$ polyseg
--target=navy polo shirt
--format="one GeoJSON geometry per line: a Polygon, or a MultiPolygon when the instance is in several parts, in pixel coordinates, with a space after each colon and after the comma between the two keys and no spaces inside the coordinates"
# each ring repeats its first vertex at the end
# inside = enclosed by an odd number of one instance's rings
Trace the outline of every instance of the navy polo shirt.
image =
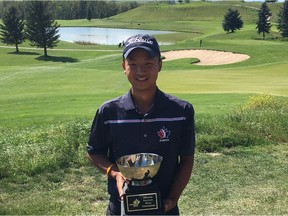
{"type": "MultiPolygon", "coordinates": [[[[163,158],[159,171],[152,181],[158,182],[163,200],[167,197],[178,163],[179,156],[191,156],[194,154],[195,142],[194,117],[194,111],[193,106],[189,103],[167,94],[157,89],[153,106],[150,112],[144,115],[139,113],[136,109],[130,92],[124,95],[105,103],[98,109],[92,125],[90,137],[88,145],[88,154],[101,154],[108,155],[109,159],[114,162],[119,158],[125,155],[139,153],[154,153],[162,156],[163,158]]],[[[111,196],[117,198],[119,197],[115,180],[108,178],[108,191],[111,196]]]]}

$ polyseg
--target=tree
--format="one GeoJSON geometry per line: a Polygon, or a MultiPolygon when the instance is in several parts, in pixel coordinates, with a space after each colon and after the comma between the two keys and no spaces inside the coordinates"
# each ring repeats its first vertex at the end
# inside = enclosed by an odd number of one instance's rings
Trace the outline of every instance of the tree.
{"type": "Polygon", "coordinates": [[[2,20],[3,24],[0,24],[0,33],[2,37],[1,40],[4,43],[10,45],[15,45],[16,47],[16,51],[18,54],[19,50],[18,45],[22,43],[25,40],[23,34],[24,26],[24,22],[22,16],[20,16],[17,10],[14,6],[12,6],[3,14],[3,18],[2,20]]]}
{"type": "Polygon", "coordinates": [[[243,26],[243,20],[242,22],[240,14],[236,8],[235,10],[230,8],[229,8],[224,17],[224,19],[222,23],[222,28],[223,26],[224,31],[229,32],[231,31],[233,33],[237,28],[238,30],[241,29],[243,26]]]}
{"type": "Polygon", "coordinates": [[[32,1],[30,6],[26,24],[26,33],[27,37],[30,41],[32,46],[36,46],[39,48],[44,48],[44,56],[47,57],[47,48],[52,48],[56,46],[59,41],[58,38],[61,36],[58,34],[60,25],[57,24],[53,19],[50,13],[49,6],[49,2],[47,1],[32,1]]]}
{"type": "Polygon", "coordinates": [[[269,9],[266,2],[263,2],[259,11],[258,12],[258,20],[256,24],[257,33],[260,34],[262,33],[263,37],[264,40],[265,38],[265,33],[270,33],[271,26],[270,19],[272,15],[272,14],[269,9]]]}
{"type": "Polygon", "coordinates": [[[281,34],[283,38],[284,37],[288,37],[288,0],[286,0],[283,4],[283,5],[280,9],[278,16],[279,17],[278,19],[278,23],[277,28],[281,34]]]}
{"type": "Polygon", "coordinates": [[[87,11],[87,20],[90,22],[92,18],[92,13],[91,8],[88,8],[87,11]]]}

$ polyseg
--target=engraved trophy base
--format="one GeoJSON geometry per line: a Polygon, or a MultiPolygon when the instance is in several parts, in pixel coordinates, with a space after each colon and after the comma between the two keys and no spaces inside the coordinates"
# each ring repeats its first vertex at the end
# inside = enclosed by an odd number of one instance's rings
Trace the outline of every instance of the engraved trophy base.
{"type": "Polygon", "coordinates": [[[148,185],[142,186],[136,186],[132,184],[125,183],[123,190],[124,190],[123,202],[121,204],[121,215],[155,215],[163,213],[161,210],[161,199],[159,190],[157,185],[152,182],[148,185]]]}

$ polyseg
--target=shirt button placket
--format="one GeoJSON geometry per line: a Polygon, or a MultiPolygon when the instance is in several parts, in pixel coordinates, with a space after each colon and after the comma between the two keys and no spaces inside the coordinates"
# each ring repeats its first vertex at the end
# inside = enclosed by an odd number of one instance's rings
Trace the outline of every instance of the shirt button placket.
{"type": "Polygon", "coordinates": [[[145,114],[143,118],[143,125],[142,129],[143,139],[145,142],[148,137],[148,129],[147,131],[148,127],[148,119],[147,121],[148,114],[145,114]]]}

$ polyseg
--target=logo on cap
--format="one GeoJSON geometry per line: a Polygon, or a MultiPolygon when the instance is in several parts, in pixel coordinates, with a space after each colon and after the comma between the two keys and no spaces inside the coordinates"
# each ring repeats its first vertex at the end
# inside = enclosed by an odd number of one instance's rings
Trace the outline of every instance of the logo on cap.
{"type": "Polygon", "coordinates": [[[128,46],[135,43],[147,43],[151,45],[153,45],[153,41],[150,40],[146,38],[144,38],[141,36],[136,36],[136,37],[128,39],[126,42],[127,44],[124,45],[127,46],[128,46]]]}

